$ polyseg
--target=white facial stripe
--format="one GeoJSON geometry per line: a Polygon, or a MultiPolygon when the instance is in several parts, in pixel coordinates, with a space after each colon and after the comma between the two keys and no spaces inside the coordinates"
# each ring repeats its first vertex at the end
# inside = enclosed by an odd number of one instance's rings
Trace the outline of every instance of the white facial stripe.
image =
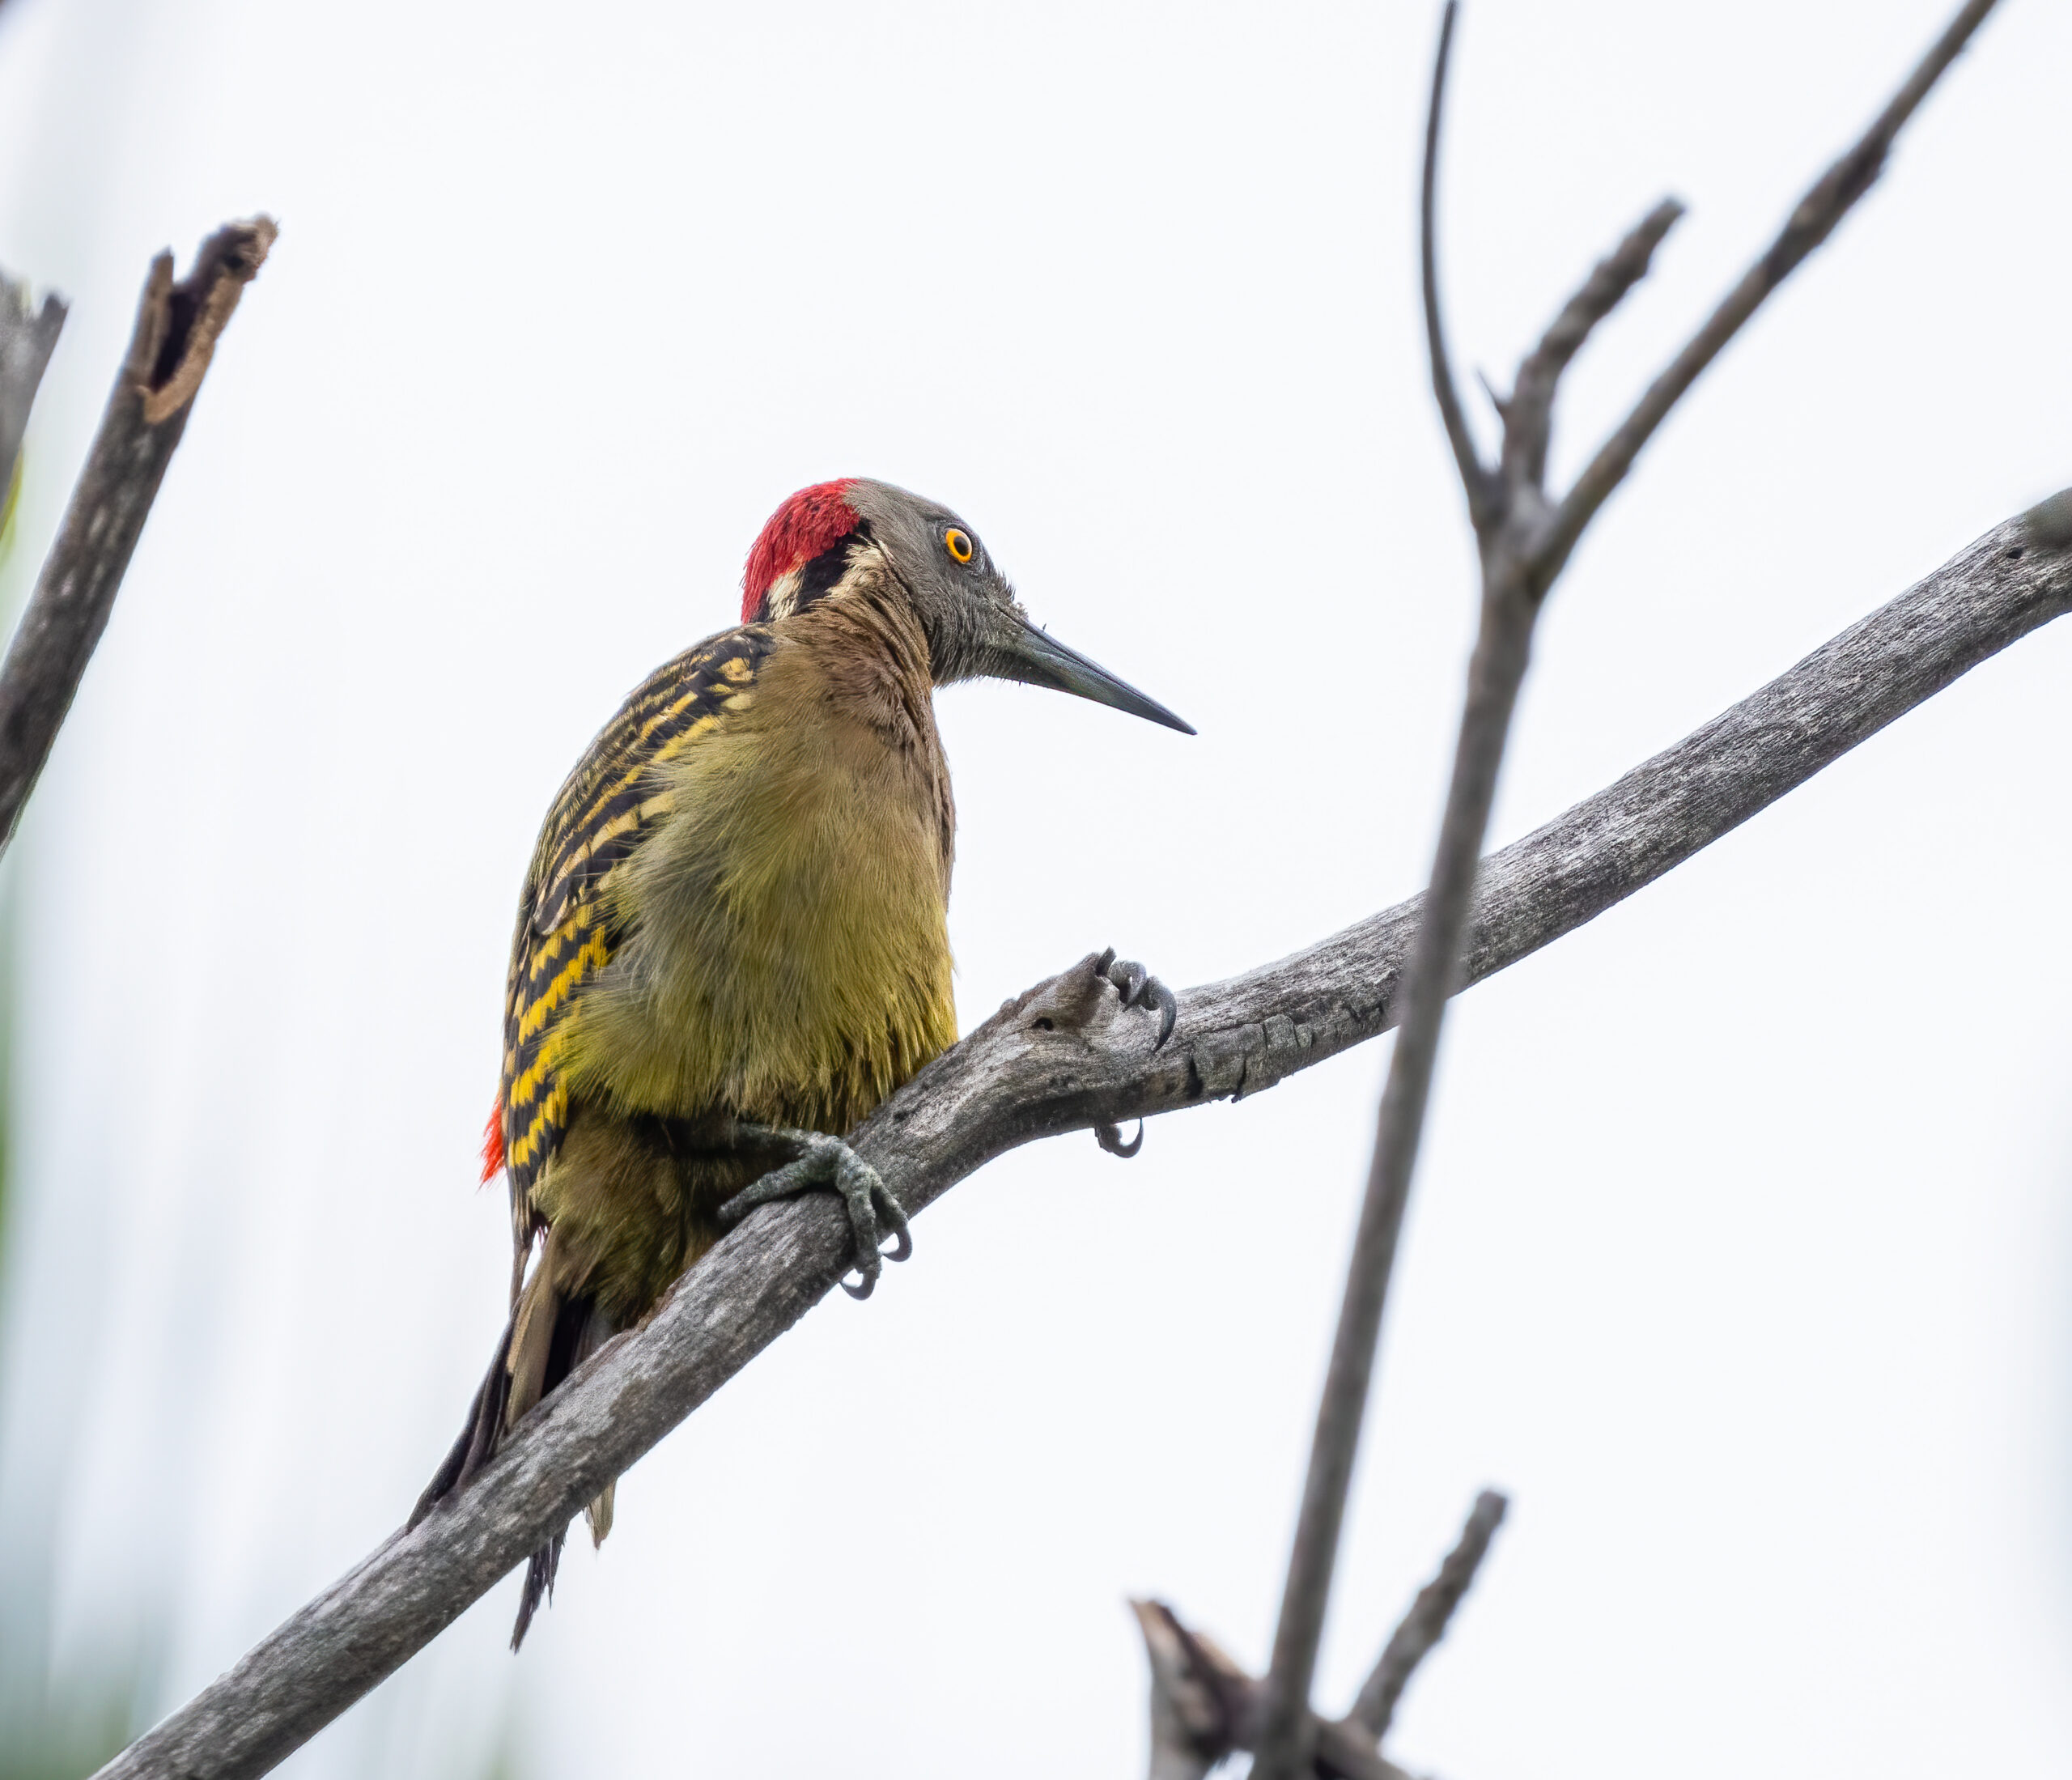
{"type": "Polygon", "coordinates": [[[796,609],[802,580],[801,569],[794,568],[772,583],[765,597],[763,618],[766,622],[789,616],[796,609]]]}

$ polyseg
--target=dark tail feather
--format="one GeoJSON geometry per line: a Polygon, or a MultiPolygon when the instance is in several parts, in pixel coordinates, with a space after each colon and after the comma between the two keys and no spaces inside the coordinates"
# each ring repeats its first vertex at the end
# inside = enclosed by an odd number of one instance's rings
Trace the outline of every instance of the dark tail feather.
{"type": "Polygon", "coordinates": [[[516,1317],[504,1327],[483,1381],[478,1389],[462,1430],[415,1505],[406,1523],[405,1531],[418,1526],[437,1504],[463,1486],[479,1470],[500,1440],[507,1393],[507,1362],[516,1317]]]}
{"type": "MultiPolygon", "coordinates": [[[[550,1231],[548,1244],[524,1286],[470,1408],[468,1421],[412,1512],[408,1526],[416,1527],[439,1502],[458,1493],[486,1464],[512,1427],[609,1337],[614,1330],[587,1294],[563,1296],[557,1285],[559,1255],[550,1231]]],[[[550,1600],[567,1531],[563,1527],[529,1559],[511,1646],[518,1649],[540,1604],[550,1600]]],[[[609,1484],[588,1509],[594,1536],[601,1542],[610,1523],[614,1488],[609,1484]]]]}
{"type": "MultiPolygon", "coordinates": [[[[609,1333],[588,1297],[566,1298],[557,1308],[540,1388],[541,1399],[557,1387],[609,1333]]],[[[548,1543],[534,1552],[529,1561],[510,1645],[514,1652],[520,1649],[535,1612],[543,1602],[550,1603],[567,1531],[565,1526],[548,1543]]],[[[609,1506],[604,1510],[604,1524],[609,1527],[609,1506]]],[[[609,1488],[601,1500],[609,1502],[609,1488]]]]}
{"type": "Polygon", "coordinates": [[[529,1561],[519,1609],[509,1645],[514,1654],[520,1649],[537,1608],[545,1601],[550,1603],[554,1581],[567,1533],[566,1527],[546,1544],[533,1553],[529,1561]]]}

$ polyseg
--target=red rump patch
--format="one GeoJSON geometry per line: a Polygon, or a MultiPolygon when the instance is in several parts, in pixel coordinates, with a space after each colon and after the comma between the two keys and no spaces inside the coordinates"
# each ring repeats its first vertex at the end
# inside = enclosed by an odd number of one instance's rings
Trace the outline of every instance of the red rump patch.
{"type": "Polygon", "coordinates": [[[504,1168],[506,1157],[500,1098],[494,1105],[485,1130],[482,1153],[484,1165],[481,1181],[486,1185],[504,1168]]]}
{"type": "Polygon", "coordinates": [[[754,622],[765,596],[775,582],[823,552],[857,529],[860,519],[847,502],[845,493],[856,479],[846,478],[804,488],[787,499],[768,521],[749,554],[744,576],[743,622],[754,622]]]}

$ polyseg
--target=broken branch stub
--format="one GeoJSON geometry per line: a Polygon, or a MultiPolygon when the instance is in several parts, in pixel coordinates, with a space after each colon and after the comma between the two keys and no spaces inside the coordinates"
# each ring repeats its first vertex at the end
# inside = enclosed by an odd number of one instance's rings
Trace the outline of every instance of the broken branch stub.
{"type": "Polygon", "coordinates": [[[9,842],[108,621],[116,597],[222,333],[277,236],[275,224],[264,216],[224,227],[203,242],[188,277],[175,281],[170,253],[155,259],[142,294],[128,351],[50,551],[0,669],[0,850],[9,842]]]}

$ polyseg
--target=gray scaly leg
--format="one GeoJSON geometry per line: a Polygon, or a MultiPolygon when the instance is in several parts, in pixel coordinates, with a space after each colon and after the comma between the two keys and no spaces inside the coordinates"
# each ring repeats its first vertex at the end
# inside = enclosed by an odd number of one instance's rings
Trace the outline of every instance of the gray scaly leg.
{"type": "Polygon", "coordinates": [[[913,1251],[906,1215],[876,1170],[841,1139],[815,1132],[743,1123],[736,1128],[738,1138],[747,1145],[789,1150],[794,1159],[749,1185],[721,1206],[718,1216],[723,1229],[731,1229],[755,1207],[815,1189],[831,1189],[842,1196],[856,1248],[852,1264],[861,1279],[857,1286],[841,1280],[843,1290],[859,1300],[871,1296],[881,1270],[881,1260],[905,1261],[913,1251]],[[888,1230],[895,1237],[895,1247],[887,1255],[878,1247],[883,1234],[888,1230]]]}

